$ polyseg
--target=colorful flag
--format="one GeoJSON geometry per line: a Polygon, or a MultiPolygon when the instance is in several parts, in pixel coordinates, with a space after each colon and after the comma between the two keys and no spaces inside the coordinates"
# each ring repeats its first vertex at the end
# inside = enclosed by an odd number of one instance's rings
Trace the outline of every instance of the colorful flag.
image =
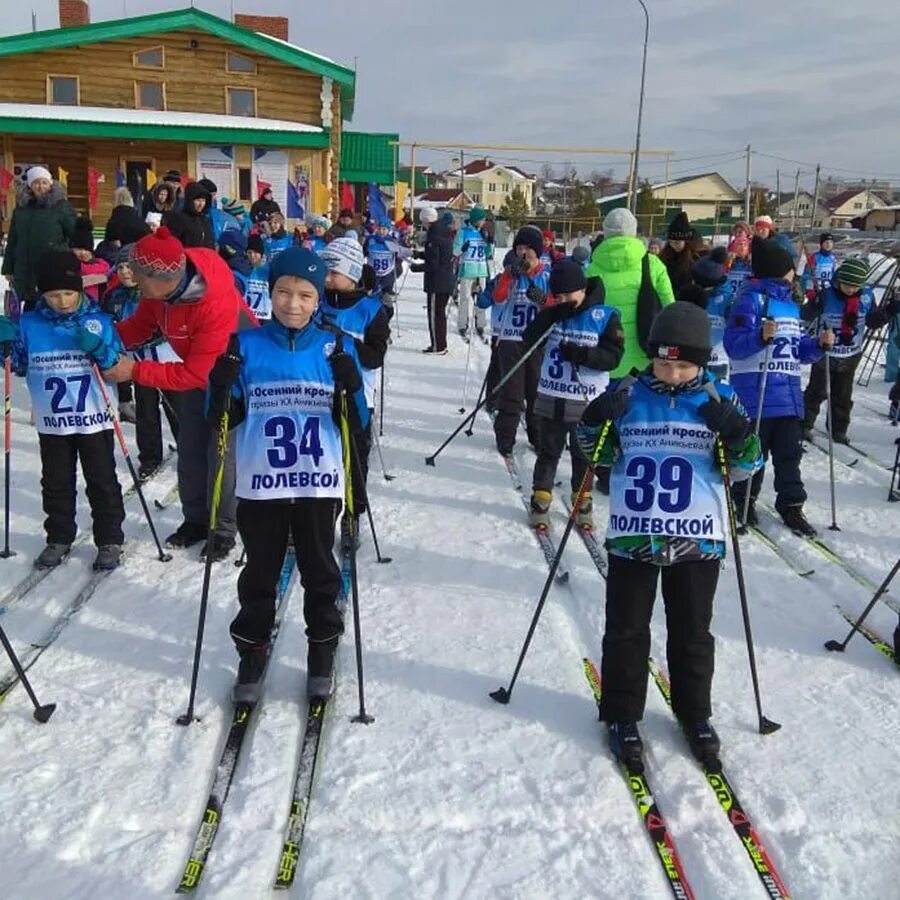
{"type": "Polygon", "coordinates": [[[376,222],[380,219],[387,217],[387,212],[381,192],[377,184],[370,182],[368,185],[368,212],[371,219],[376,222]]]}
{"type": "Polygon", "coordinates": [[[397,220],[403,219],[404,209],[409,190],[409,185],[405,182],[397,182],[395,185],[395,215],[397,220]]]}
{"type": "Polygon", "coordinates": [[[355,206],[355,200],[353,190],[349,182],[341,182],[341,202],[342,208],[353,210],[355,206]]]}
{"type": "Polygon", "coordinates": [[[124,174],[121,169],[117,167],[115,171],[116,185],[117,188],[126,186],[126,178],[124,174]]]}
{"type": "Polygon", "coordinates": [[[105,182],[105,176],[101,171],[93,167],[89,167],[88,172],[88,189],[89,207],[92,211],[97,207],[99,196],[99,184],[105,182]]]}
{"type": "Polygon", "coordinates": [[[305,219],[305,211],[301,203],[297,186],[292,182],[288,182],[287,187],[287,217],[298,219],[305,219]]]}
{"type": "Polygon", "coordinates": [[[257,196],[261,198],[264,191],[267,190],[271,190],[272,186],[271,183],[258,178],[257,179],[257,196]]]}
{"type": "Polygon", "coordinates": [[[146,189],[149,190],[153,188],[158,181],[157,174],[153,170],[148,168],[145,175],[146,183],[146,189]]]}
{"type": "Polygon", "coordinates": [[[315,181],[313,187],[313,211],[317,214],[324,214],[329,211],[331,203],[331,197],[329,185],[319,181],[315,181]]]}
{"type": "Polygon", "coordinates": [[[68,188],[68,178],[69,172],[62,167],[60,165],[57,170],[57,176],[58,180],[64,187],[68,188]]]}

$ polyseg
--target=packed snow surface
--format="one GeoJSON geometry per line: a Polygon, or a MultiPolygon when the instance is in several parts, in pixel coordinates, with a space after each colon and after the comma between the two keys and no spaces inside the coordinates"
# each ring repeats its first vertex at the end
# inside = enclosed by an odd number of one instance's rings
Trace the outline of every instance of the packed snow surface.
{"type": "MultiPolygon", "coordinates": [[[[377,565],[368,524],[363,529],[359,568],[367,705],[377,720],[368,727],[350,722],[358,706],[352,628],[340,649],[337,697],[329,714],[294,896],[309,898],[665,898],[670,894],[621,772],[610,757],[582,671],[582,657],[600,658],[605,586],[576,536],[563,554],[571,585],[553,587],[509,706],[497,706],[487,695],[509,679],[548,568],[524,522],[524,508],[493,446],[489,420],[479,416],[472,438],[461,434],[428,469],[423,462],[459,421],[468,347],[451,331],[449,357],[422,356],[428,342],[421,279],[410,275],[400,301],[387,363],[383,450],[394,481],[385,481],[373,452],[370,484],[380,547],[394,562],[377,565]]],[[[199,721],[184,729],[173,721],[186,705],[202,573],[195,548],[158,563],[136,499],[131,498],[126,529],[135,551],[106,581],[29,673],[42,702],[59,703],[51,722],[37,725],[21,686],[0,707],[0,836],[4,852],[0,893],[6,900],[164,897],[174,892],[195,834],[230,718],[228,695],[237,668],[227,626],[236,609],[236,569],[230,561],[215,566],[198,696],[199,721]]],[[[716,602],[714,707],[726,771],[795,898],[895,897],[900,879],[900,681],[894,665],[860,637],[842,655],[828,654],[822,642],[848,631],[833,604],[862,611],[870,592],[782,528],[778,539],[816,573],[803,580],[753,536],[741,539],[765,713],[784,727],[771,737],[758,735],[733,563],[727,561],[716,602]]],[[[306,706],[301,591],[295,587],[199,895],[240,899],[271,896],[306,706]]],[[[643,726],[649,776],[698,898],[763,898],[766,893],[652,682],[643,726]]],[[[836,466],[839,532],[830,532],[827,456],[812,448],[804,458],[809,516],[825,539],[877,583],[898,555],[898,505],[886,503],[889,471],[867,460],[836,466]]],[[[12,559],[0,560],[2,595],[26,575],[43,542],[37,443],[24,384],[16,379],[13,398],[12,559]]],[[[34,592],[0,616],[0,622],[21,652],[41,637],[88,578],[94,548],[87,542],[34,592]]],[[[869,388],[858,388],[851,437],[886,467],[893,462],[895,429],[886,420],[886,388],[878,368],[869,388]]],[[[475,343],[465,406],[472,406],[488,362],[488,348],[475,343]]],[[[175,484],[172,463],[146,487],[151,502],[175,484]]],[[[898,618],[880,603],[870,624],[888,638],[898,618]]],[[[655,658],[665,660],[665,625],[658,607],[653,628],[655,658]]],[[[155,515],[162,535],[181,521],[177,505],[155,515]]],[[[520,436],[520,466],[527,490],[533,457],[520,436]]],[[[556,499],[552,532],[562,534],[565,507],[556,499]]],[[[568,490],[569,463],[564,457],[558,494],[568,490]]],[[[594,506],[600,530],[607,502],[597,494],[594,506]]],[[[90,526],[81,500],[80,527],[90,526]]]]}

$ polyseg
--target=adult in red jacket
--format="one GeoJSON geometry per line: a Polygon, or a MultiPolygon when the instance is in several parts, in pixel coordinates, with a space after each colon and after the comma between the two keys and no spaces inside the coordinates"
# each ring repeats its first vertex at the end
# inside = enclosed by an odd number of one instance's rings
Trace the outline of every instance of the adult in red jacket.
{"type": "MultiPolygon", "coordinates": [[[[117,365],[104,373],[105,379],[116,382],[132,380],[140,385],[178,394],[179,431],[178,438],[178,483],[184,521],[166,541],[169,546],[188,547],[203,540],[207,535],[209,499],[217,461],[216,439],[205,417],[205,396],[209,373],[216,359],[226,348],[230,335],[257,322],[236,291],[231,270],[216,252],[203,248],[185,248],[164,226],[134,244],[130,263],[142,295],[137,310],[132,316],[116,324],[124,346],[134,349],[161,336],[168,342],[179,359],[168,363],[121,356],[117,365]]],[[[212,553],[214,559],[224,559],[235,545],[236,503],[234,492],[234,455],[229,446],[213,545],[200,554],[212,553]]]]}

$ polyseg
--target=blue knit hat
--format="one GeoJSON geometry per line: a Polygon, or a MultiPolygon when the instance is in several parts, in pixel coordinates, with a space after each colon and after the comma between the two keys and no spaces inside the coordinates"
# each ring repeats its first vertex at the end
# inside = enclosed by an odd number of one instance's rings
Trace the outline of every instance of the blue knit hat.
{"type": "Polygon", "coordinates": [[[269,286],[272,291],[278,279],[283,276],[291,276],[301,278],[311,283],[315,286],[320,298],[324,290],[324,286],[327,269],[323,260],[313,251],[301,247],[295,246],[287,249],[278,254],[271,263],[269,269],[269,286]]]}

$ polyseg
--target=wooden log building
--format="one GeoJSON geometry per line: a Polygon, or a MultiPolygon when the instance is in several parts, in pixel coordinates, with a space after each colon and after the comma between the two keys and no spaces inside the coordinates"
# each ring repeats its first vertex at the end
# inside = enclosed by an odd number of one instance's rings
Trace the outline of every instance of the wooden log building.
{"type": "MultiPolygon", "coordinates": [[[[236,16],[235,24],[194,8],[91,24],[86,0],[60,0],[61,28],[0,38],[0,130],[3,168],[19,180],[30,165],[42,164],[65,180],[72,205],[102,226],[110,214],[115,186],[126,183],[138,202],[148,186],[172,169],[189,178],[209,177],[219,185],[219,196],[239,197],[249,209],[262,182],[270,183],[283,210],[289,213],[288,192],[291,185],[305,212],[335,212],[340,194],[338,186],[342,123],[353,116],[355,71],[289,43],[286,17],[236,16]]],[[[15,190],[6,190],[4,212],[8,218],[15,204],[15,190]]]]}

